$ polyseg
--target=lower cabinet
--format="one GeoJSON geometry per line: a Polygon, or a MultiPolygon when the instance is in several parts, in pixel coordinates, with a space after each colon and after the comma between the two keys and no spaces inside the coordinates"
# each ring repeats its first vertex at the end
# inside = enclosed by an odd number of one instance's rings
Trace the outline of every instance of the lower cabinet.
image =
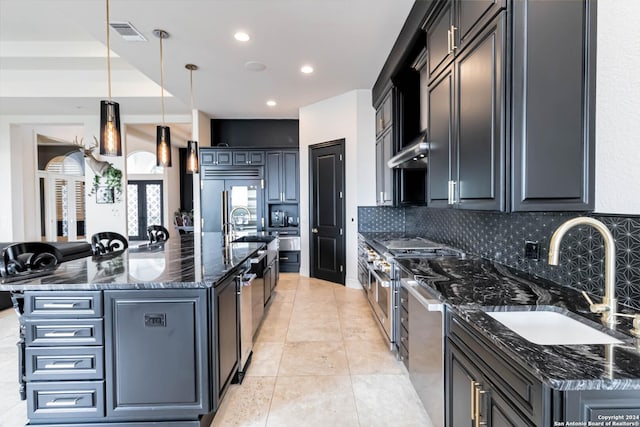
{"type": "Polygon", "coordinates": [[[214,348],[212,353],[216,355],[213,368],[215,373],[215,393],[212,410],[217,410],[221,400],[237,371],[239,364],[239,310],[237,294],[237,278],[233,276],[225,280],[213,289],[212,300],[214,322],[211,340],[214,348]]]}
{"type": "Polygon", "coordinates": [[[300,251],[284,251],[280,250],[279,253],[279,266],[278,271],[283,272],[298,272],[300,267],[300,251]]]}
{"type": "Polygon", "coordinates": [[[112,419],[140,420],[197,419],[198,415],[209,411],[208,370],[205,345],[207,341],[206,289],[162,289],[139,291],[104,291],[106,350],[106,416],[112,419]]]}
{"type": "Polygon", "coordinates": [[[579,425],[602,425],[604,417],[618,416],[617,421],[626,421],[631,425],[640,422],[640,390],[554,390],[547,386],[500,351],[490,342],[469,329],[465,321],[453,315],[448,315],[448,334],[445,353],[445,391],[446,425],[454,427],[460,426],[481,425],[497,427],[509,426],[518,427],[528,426],[579,425]]]}

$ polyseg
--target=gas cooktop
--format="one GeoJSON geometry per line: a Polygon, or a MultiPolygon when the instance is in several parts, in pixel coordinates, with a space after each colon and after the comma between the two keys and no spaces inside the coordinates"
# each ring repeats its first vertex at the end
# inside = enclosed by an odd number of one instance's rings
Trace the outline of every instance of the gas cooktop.
{"type": "Polygon", "coordinates": [[[428,240],[420,237],[416,237],[408,238],[397,238],[385,240],[376,240],[377,243],[385,247],[392,256],[397,257],[435,257],[448,256],[465,257],[463,252],[449,247],[445,245],[428,240]]]}

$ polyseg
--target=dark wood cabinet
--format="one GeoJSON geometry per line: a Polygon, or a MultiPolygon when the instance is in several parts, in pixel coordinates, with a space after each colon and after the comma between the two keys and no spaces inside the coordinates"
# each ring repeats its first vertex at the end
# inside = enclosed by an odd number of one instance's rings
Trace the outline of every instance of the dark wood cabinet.
{"type": "Polygon", "coordinates": [[[512,104],[513,160],[513,184],[511,188],[511,207],[513,211],[594,210],[595,114],[595,48],[596,0],[548,1],[515,0],[513,4],[513,100],[512,104]]]}
{"type": "Polygon", "coordinates": [[[197,419],[198,415],[209,411],[208,369],[205,348],[207,342],[206,289],[164,289],[142,291],[104,291],[105,314],[106,376],[106,416],[111,419],[142,420],[166,420],[172,417],[197,419]]]}
{"type": "Polygon", "coordinates": [[[298,155],[298,151],[268,151],[265,155],[265,190],[267,203],[298,203],[299,196],[298,179],[299,174],[298,155]]]}
{"type": "Polygon", "coordinates": [[[224,149],[222,150],[202,150],[201,155],[200,161],[202,165],[225,166],[229,166],[233,165],[233,155],[231,150],[224,149]]]}
{"type": "Polygon", "coordinates": [[[212,300],[214,322],[213,333],[211,339],[214,346],[215,361],[214,370],[216,375],[215,388],[214,409],[218,408],[219,404],[234,376],[238,368],[239,362],[239,317],[237,291],[237,278],[233,276],[225,280],[213,289],[212,300]]]}
{"type": "Polygon", "coordinates": [[[505,103],[506,81],[506,13],[501,13],[466,48],[431,84],[428,91],[428,123],[430,146],[428,175],[428,204],[433,207],[451,206],[464,209],[485,210],[506,210],[506,166],[505,103]]]}
{"type": "Polygon", "coordinates": [[[393,117],[392,94],[390,90],[384,97],[381,103],[377,109],[376,107],[376,137],[380,136],[383,132],[391,126],[393,122],[393,117]]]}
{"type": "Polygon", "coordinates": [[[233,153],[233,165],[240,166],[247,165],[260,166],[264,165],[264,158],[265,154],[264,151],[242,151],[235,150],[233,153]]]}
{"type": "Polygon", "coordinates": [[[388,160],[393,156],[393,128],[388,128],[386,132],[376,141],[376,204],[379,206],[393,206],[394,200],[393,169],[390,169],[387,165],[388,160]]]}

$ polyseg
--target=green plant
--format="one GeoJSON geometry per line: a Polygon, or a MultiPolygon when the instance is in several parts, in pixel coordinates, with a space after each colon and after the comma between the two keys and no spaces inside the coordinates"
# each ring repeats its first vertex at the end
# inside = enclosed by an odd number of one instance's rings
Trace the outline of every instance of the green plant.
{"type": "Polygon", "coordinates": [[[94,176],[92,188],[89,194],[90,196],[95,194],[100,186],[105,186],[110,189],[114,190],[114,195],[115,201],[120,201],[122,194],[122,171],[114,167],[111,163],[108,167],[102,176],[98,175],[94,176]]]}

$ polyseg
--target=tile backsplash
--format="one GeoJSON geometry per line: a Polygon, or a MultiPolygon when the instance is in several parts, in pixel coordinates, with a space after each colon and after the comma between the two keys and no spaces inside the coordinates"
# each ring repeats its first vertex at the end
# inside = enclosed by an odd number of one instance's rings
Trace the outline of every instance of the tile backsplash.
{"type": "MultiPolygon", "coordinates": [[[[573,212],[500,213],[417,207],[400,208],[376,207],[359,207],[359,232],[403,232],[408,235],[418,235],[459,248],[468,252],[553,281],[562,285],[586,291],[591,294],[601,296],[604,288],[604,243],[599,233],[590,226],[573,227],[565,236],[561,245],[561,261],[559,266],[550,266],[547,261],[550,238],[555,229],[566,220],[584,214],[573,212]],[[524,241],[538,241],[540,248],[540,259],[536,261],[524,259],[524,241]]],[[[589,214],[603,222],[611,231],[616,241],[616,256],[617,296],[620,303],[640,311],[640,216],[625,216],[589,214]]]]}

